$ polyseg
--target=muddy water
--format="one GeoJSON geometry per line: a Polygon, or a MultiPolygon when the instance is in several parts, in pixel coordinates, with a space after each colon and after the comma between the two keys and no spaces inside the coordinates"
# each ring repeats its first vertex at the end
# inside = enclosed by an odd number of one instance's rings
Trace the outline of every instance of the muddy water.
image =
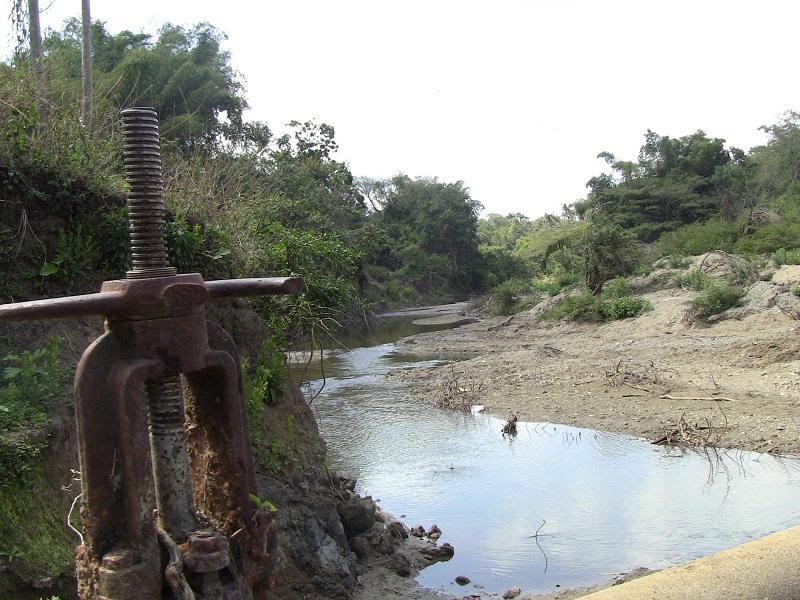
{"type": "MultiPolygon", "coordinates": [[[[636,567],[663,568],[703,556],[800,523],[800,460],[739,451],[704,451],[653,446],[647,440],[553,424],[521,423],[514,439],[500,435],[502,422],[485,414],[463,414],[409,401],[408,391],[381,376],[390,369],[407,368],[439,361],[412,359],[398,355],[392,342],[378,336],[380,342],[370,346],[369,337],[347,341],[348,350],[335,350],[325,363],[326,383],[312,403],[328,446],[330,467],[358,478],[358,491],[379,500],[383,508],[411,525],[438,525],[444,532],[440,540],[455,546],[455,558],[425,569],[418,578],[424,586],[467,594],[478,583],[484,592],[501,592],[515,585],[536,593],[599,583],[636,567]],[[464,589],[453,582],[458,574],[473,581],[464,589]]],[[[310,388],[319,389],[322,382],[314,380],[310,388]]],[[[407,323],[399,334],[412,332],[407,323]]]]}

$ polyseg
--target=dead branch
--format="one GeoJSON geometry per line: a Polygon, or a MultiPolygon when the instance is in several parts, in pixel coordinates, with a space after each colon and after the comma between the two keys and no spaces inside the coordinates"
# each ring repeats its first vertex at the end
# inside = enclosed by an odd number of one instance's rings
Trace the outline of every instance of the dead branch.
{"type": "Polygon", "coordinates": [[[480,379],[470,375],[465,372],[457,372],[455,365],[451,365],[450,374],[449,378],[442,382],[440,388],[439,392],[433,404],[441,408],[449,408],[458,410],[469,411],[473,405],[480,404],[481,396],[486,384],[485,380],[480,379]]]}
{"type": "Polygon", "coordinates": [[[647,365],[641,365],[625,361],[624,359],[620,359],[616,364],[612,370],[605,370],[604,377],[609,384],[615,387],[625,386],[652,394],[665,391],[665,385],[661,377],[661,370],[657,368],[652,361],[647,365]]]}
{"type": "Polygon", "coordinates": [[[717,396],[706,397],[700,396],[673,396],[669,394],[664,394],[659,397],[662,399],[676,400],[699,401],[723,401],[734,402],[735,400],[729,397],[717,396]]]}
{"type": "Polygon", "coordinates": [[[723,435],[727,430],[728,426],[727,419],[723,411],[724,422],[722,426],[717,426],[711,423],[709,419],[705,418],[705,424],[691,424],[686,421],[683,412],[680,416],[676,426],[665,431],[663,435],[651,443],[655,445],[678,445],[698,447],[716,447],[719,443],[723,435]]]}

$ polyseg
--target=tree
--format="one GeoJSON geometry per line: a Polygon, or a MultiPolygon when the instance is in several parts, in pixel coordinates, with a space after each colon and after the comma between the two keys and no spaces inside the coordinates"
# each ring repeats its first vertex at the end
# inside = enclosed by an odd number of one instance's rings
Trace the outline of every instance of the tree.
{"type": "Polygon", "coordinates": [[[761,167],[763,183],[777,193],[782,193],[800,181],[800,112],[787,111],[777,124],[759,127],[768,135],[769,140],[766,146],[755,149],[753,157],[761,167]]]}
{"type": "Polygon", "coordinates": [[[82,59],[81,65],[82,85],[82,115],[84,128],[87,134],[91,134],[91,119],[93,108],[92,48],[91,47],[91,23],[90,0],[82,0],[82,25],[81,29],[82,35],[81,53],[82,59]]]}
{"type": "Polygon", "coordinates": [[[636,163],[616,159],[612,153],[602,152],[597,156],[604,159],[618,175],[602,174],[587,181],[590,191],[587,201],[591,213],[605,216],[625,228],[633,231],[640,241],[652,242],[664,232],[673,230],[682,225],[705,219],[719,212],[720,203],[716,195],[717,185],[715,174],[731,162],[731,154],[725,147],[725,141],[717,138],[709,139],[701,129],[690,135],[679,138],[670,138],[648,130],[636,163]]]}
{"type": "Polygon", "coordinates": [[[591,223],[586,233],[582,244],[585,266],[586,285],[594,295],[599,295],[602,291],[604,283],[615,277],[625,275],[631,272],[635,264],[637,252],[633,238],[619,226],[605,219],[596,217],[591,223]]]}
{"type": "Polygon", "coordinates": [[[361,195],[368,201],[373,212],[380,212],[384,207],[390,195],[395,190],[392,181],[387,179],[377,179],[366,177],[358,177],[355,181],[356,187],[361,195]]]}
{"type": "Polygon", "coordinates": [[[483,205],[471,198],[468,190],[461,181],[449,184],[441,183],[435,178],[412,178],[401,174],[393,178],[394,191],[388,198],[381,213],[377,214],[381,224],[395,241],[401,259],[421,287],[431,287],[440,276],[449,287],[462,293],[481,289],[484,284],[481,256],[478,250],[477,221],[483,205]]]}
{"type": "Polygon", "coordinates": [[[26,41],[29,47],[28,58],[36,73],[36,87],[37,97],[36,102],[40,115],[44,115],[46,111],[46,84],[40,21],[39,0],[14,0],[12,7],[11,21],[14,28],[17,32],[17,54],[21,54],[26,41]]]}
{"type": "Polygon", "coordinates": [[[279,200],[270,204],[268,217],[289,227],[327,232],[351,232],[360,228],[366,215],[365,203],[355,184],[353,176],[346,164],[335,160],[331,156],[338,148],[333,127],[327,124],[317,124],[311,121],[303,123],[293,121],[289,124],[294,130],[292,134],[285,134],[277,139],[277,149],[272,152],[270,162],[265,166],[268,190],[279,200]]]}

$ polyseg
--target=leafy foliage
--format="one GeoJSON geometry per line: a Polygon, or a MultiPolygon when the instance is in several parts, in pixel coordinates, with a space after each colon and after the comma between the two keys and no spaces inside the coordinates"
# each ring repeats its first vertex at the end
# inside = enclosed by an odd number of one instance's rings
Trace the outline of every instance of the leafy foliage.
{"type": "Polygon", "coordinates": [[[543,318],[549,320],[556,320],[564,318],[570,318],[578,321],[599,322],[629,318],[638,316],[644,312],[652,309],[652,305],[646,300],[636,297],[626,295],[620,296],[613,296],[606,294],[597,296],[587,289],[578,293],[567,295],[550,310],[543,314],[543,318]]]}
{"type": "Polygon", "coordinates": [[[59,357],[60,338],[51,338],[46,347],[30,351],[24,351],[18,355],[9,354],[2,360],[6,365],[2,374],[5,384],[0,389],[0,486],[27,479],[38,455],[45,444],[45,437],[36,431],[48,424],[50,411],[63,391],[72,373],[61,364],[59,357]]]}
{"type": "Polygon", "coordinates": [[[478,250],[477,224],[479,212],[482,206],[471,198],[463,182],[447,184],[439,182],[436,178],[419,178],[414,180],[404,175],[398,175],[392,180],[394,191],[389,195],[382,212],[377,214],[378,221],[393,242],[397,252],[377,263],[394,270],[401,269],[403,277],[411,282],[420,292],[448,287],[460,293],[481,289],[484,285],[481,256],[478,250]]]}
{"type": "Polygon", "coordinates": [[[597,296],[602,290],[605,282],[615,277],[631,273],[636,265],[637,253],[634,239],[619,226],[606,220],[598,219],[592,221],[587,231],[582,245],[585,262],[585,274],[587,287],[597,296]]]}
{"type": "Polygon", "coordinates": [[[775,263],[777,265],[793,265],[800,264],[800,249],[796,248],[788,251],[782,247],[772,253],[771,258],[775,263]]]}
{"type": "Polygon", "coordinates": [[[701,320],[705,320],[730,308],[740,305],[744,292],[740,287],[728,284],[714,282],[705,286],[702,292],[691,304],[691,315],[695,318],[701,320]]]}

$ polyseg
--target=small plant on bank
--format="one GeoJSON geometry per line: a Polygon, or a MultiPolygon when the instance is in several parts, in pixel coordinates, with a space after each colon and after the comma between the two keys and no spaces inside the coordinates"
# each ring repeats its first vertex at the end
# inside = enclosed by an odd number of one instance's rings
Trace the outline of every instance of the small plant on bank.
{"type": "Polygon", "coordinates": [[[579,321],[598,322],[615,320],[634,317],[652,309],[652,305],[646,300],[628,295],[628,282],[623,278],[616,278],[607,283],[606,288],[599,297],[586,290],[566,297],[562,300],[552,309],[543,315],[543,319],[552,320],[567,318],[579,321]]]}
{"type": "Polygon", "coordinates": [[[2,360],[6,365],[2,374],[4,385],[0,386],[0,486],[16,481],[25,481],[46,441],[46,436],[39,431],[48,423],[50,411],[70,378],[70,370],[61,364],[59,357],[60,338],[51,338],[46,347],[32,351],[25,351],[20,355],[9,354],[2,360]]]}
{"type": "Polygon", "coordinates": [[[780,248],[772,254],[770,258],[774,261],[777,266],[786,265],[795,265],[800,264],[800,249],[792,249],[787,251],[785,248],[780,248]]]}
{"type": "Polygon", "coordinates": [[[694,319],[705,320],[726,310],[740,305],[745,291],[741,288],[730,284],[718,283],[711,283],[706,286],[698,297],[691,303],[690,312],[690,317],[694,319]]]}
{"type": "Polygon", "coordinates": [[[95,250],[93,236],[85,232],[82,225],[78,225],[68,232],[60,229],[58,247],[52,260],[44,263],[39,274],[43,276],[55,276],[64,282],[68,282],[89,272],[92,266],[92,260],[95,250]]]}

